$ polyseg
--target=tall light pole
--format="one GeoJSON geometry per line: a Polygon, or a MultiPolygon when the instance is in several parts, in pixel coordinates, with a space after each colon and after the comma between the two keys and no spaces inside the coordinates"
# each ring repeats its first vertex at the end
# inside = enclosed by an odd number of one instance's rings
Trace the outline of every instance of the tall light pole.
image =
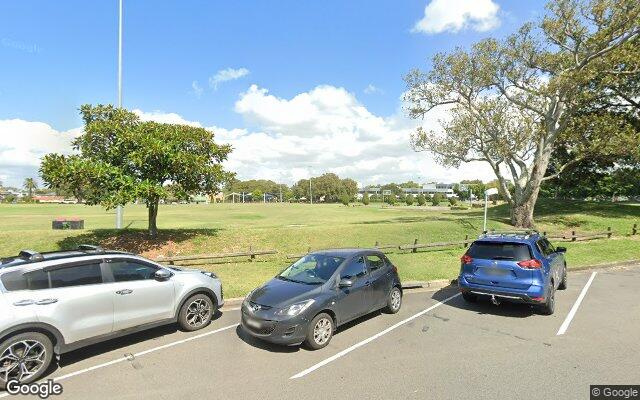
{"type": "MultiPolygon", "coordinates": [[[[122,108],[122,43],[123,9],[123,0],[119,0],[119,13],[118,36],[118,108],[122,108]]],[[[123,221],[123,205],[118,205],[116,209],[116,229],[122,229],[123,221]]]]}

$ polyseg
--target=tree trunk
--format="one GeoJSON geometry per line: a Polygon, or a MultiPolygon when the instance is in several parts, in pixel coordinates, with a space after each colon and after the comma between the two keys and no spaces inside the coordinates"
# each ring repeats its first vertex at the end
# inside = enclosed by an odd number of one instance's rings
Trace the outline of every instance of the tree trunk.
{"type": "Polygon", "coordinates": [[[511,222],[514,227],[521,228],[534,228],[534,223],[533,214],[535,203],[535,198],[532,196],[526,201],[522,203],[514,204],[511,209],[511,222]]]}
{"type": "Polygon", "coordinates": [[[152,199],[147,203],[148,211],[148,232],[151,237],[156,237],[158,233],[157,226],[157,219],[159,199],[152,199]]]}

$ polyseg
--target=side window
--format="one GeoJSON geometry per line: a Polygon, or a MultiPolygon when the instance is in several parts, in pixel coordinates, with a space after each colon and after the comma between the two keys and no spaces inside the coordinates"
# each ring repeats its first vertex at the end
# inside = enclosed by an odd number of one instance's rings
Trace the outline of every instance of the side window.
{"type": "Polygon", "coordinates": [[[116,260],[108,263],[114,278],[115,283],[116,282],[134,281],[154,279],[154,276],[158,268],[148,265],[126,260],[116,260]]]}
{"type": "Polygon", "coordinates": [[[556,251],[553,245],[545,238],[543,241],[546,245],[550,253],[550,254],[555,252],[556,251]]]}
{"type": "Polygon", "coordinates": [[[1,279],[3,285],[7,291],[30,290],[36,290],[49,288],[48,274],[42,270],[37,270],[29,272],[19,271],[14,271],[4,274],[1,279]]]}
{"type": "Polygon", "coordinates": [[[373,271],[381,268],[385,265],[384,261],[380,256],[376,255],[368,255],[367,258],[367,262],[371,271],[373,271]]]}
{"type": "Polygon", "coordinates": [[[542,254],[546,257],[553,253],[553,250],[547,240],[542,239],[537,242],[537,245],[542,254]]]}
{"type": "Polygon", "coordinates": [[[343,279],[354,279],[366,275],[367,271],[365,261],[363,257],[359,257],[353,261],[344,268],[341,273],[340,278],[343,279]]]}
{"type": "Polygon", "coordinates": [[[96,263],[94,264],[88,264],[78,265],[56,269],[49,272],[52,288],[57,288],[87,285],[103,283],[101,272],[100,264],[96,263]]]}

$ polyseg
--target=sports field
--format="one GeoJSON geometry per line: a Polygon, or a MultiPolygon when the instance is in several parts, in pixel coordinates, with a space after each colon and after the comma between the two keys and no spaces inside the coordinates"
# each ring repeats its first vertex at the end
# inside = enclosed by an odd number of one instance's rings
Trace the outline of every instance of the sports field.
{"type": "MultiPolygon", "coordinates": [[[[146,208],[141,205],[125,206],[125,232],[114,232],[115,212],[83,205],[1,204],[0,209],[0,256],[13,255],[26,248],[42,251],[71,248],[81,243],[97,243],[109,248],[133,251],[150,257],[240,251],[250,248],[279,250],[277,255],[260,257],[253,263],[244,260],[201,266],[220,274],[228,296],[240,296],[272,276],[287,264],[286,255],[306,252],[308,248],[317,249],[333,247],[372,247],[377,241],[382,244],[410,244],[417,238],[422,243],[465,239],[465,234],[474,237],[482,230],[483,209],[454,210],[443,207],[383,207],[378,204],[359,206],[291,204],[253,204],[161,205],[158,220],[161,235],[154,241],[146,237],[146,208]],[[52,231],[50,222],[57,217],[82,217],[85,221],[85,231],[52,231]]],[[[615,233],[614,238],[564,244],[569,250],[567,256],[569,267],[640,258],[640,235],[630,236],[632,224],[640,222],[640,205],[559,201],[543,200],[537,207],[536,220],[539,230],[554,233],[576,231],[580,233],[603,231],[610,225],[615,233]]],[[[425,280],[455,277],[459,266],[458,260],[463,251],[461,247],[411,253],[395,250],[388,252],[389,256],[398,266],[403,280],[425,280]]],[[[500,204],[489,209],[489,228],[508,228],[508,209],[500,204]]]]}

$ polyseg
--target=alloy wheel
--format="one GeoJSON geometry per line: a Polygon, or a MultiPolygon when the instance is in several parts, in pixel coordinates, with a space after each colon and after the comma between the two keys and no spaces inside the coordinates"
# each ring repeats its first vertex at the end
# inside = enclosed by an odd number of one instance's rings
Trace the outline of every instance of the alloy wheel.
{"type": "Polygon", "coordinates": [[[327,318],[320,318],[317,322],[314,328],[313,336],[315,341],[318,345],[322,345],[326,343],[330,339],[332,332],[332,325],[331,321],[327,318]]]}
{"type": "Polygon", "coordinates": [[[0,357],[0,378],[6,382],[12,380],[16,380],[22,382],[37,374],[44,366],[47,355],[45,345],[36,340],[24,340],[12,344],[4,351],[0,357]]]}
{"type": "Polygon", "coordinates": [[[391,295],[391,306],[394,311],[399,309],[401,304],[401,295],[400,291],[396,288],[392,290],[391,295]]]}
{"type": "Polygon", "coordinates": [[[211,312],[211,308],[209,304],[203,299],[197,299],[188,305],[186,316],[186,320],[189,325],[193,327],[198,327],[204,325],[208,320],[211,312]]]}

